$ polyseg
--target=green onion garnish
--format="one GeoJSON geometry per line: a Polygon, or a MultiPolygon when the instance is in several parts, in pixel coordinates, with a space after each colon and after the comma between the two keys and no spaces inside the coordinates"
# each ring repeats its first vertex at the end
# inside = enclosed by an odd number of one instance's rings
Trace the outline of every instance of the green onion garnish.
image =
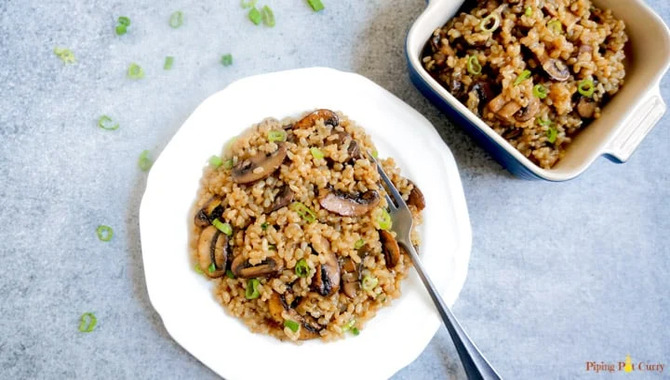
{"type": "Polygon", "coordinates": [[[278,142],[285,141],[287,136],[286,132],[282,130],[269,130],[267,134],[267,138],[269,142],[278,142]]]}
{"type": "Polygon", "coordinates": [[[120,16],[118,19],[118,24],[115,29],[116,34],[120,36],[126,34],[127,30],[127,27],[130,26],[130,20],[129,18],[124,16],[120,16]]]}
{"type": "Polygon", "coordinates": [[[310,223],[316,221],[316,214],[310,209],[307,206],[300,202],[294,202],[288,207],[292,210],[299,214],[302,218],[303,219],[310,223]]]}
{"type": "Polygon", "coordinates": [[[253,299],[257,298],[261,295],[260,294],[257,288],[259,284],[259,280],[254,278],[255,279],[249,279],[247,283],[247,286],[245,292],[245,297],[250,300],[253,299]]]}
{"type": "Polygon", "coordinates": [[[269,225],[267,222],[265,222],[261,224],[261,228],[263,231],[267,230],[267,229],[269,225]]]}
{"type": "Polygon", "coordinates": [[[215,272],[216,270],[216,268],[215,263],[212,262],[208,268],[208,271],[210,274],[215,272]]]}
{"type": "Polygon", "coordinates": [[[523,70],[521,74],[518,76],[514,82],[514,86],[516,86],[518,85],[529,78],[530,78],[531,74],[531,71],[529,70],[523,70]]]}
{"type": "Polygon", "coordinates": [[[363,239],[359,239],[354,245],[355,250],[356,249],[359,249],[363,247],[365,245],[365,241],[363,239]]]}
{"type": "Polygon", "coordinates": [[[491,13],[493,14],[490,14],[481,21],[479,25],[480,29],[485,32],[492,32],[496,30],[499,26],[500,24],[500,19],[495,13],[491,13]],[[486,26],[490,24],[492,25],[488,26],[486,26]]]}
{"type": "Polygon", "coordinates": [[[199,263],[194,265],[194,270],[199,274],[204,274],[204,273],[200,267],[199,263]]]}
{"type": "Polygon", "coordinates": [[[217,218],[212,221],[212,225],[213,225],[223,233],[228,236],[231,236],[233,231],[231,225],[227,223],[222,222],[217,218]]]}
{"type": "Polygon", "coordinates": [[[219,156],[214,155],[212,156],[211,156],[209,160],[209,164],[212,168],[216,169],[220,167],[223,163],[223,162],[219,156]]]}
{"type": "Polygon", "coordinates": [[[235,276],[232,271],[233,270],[227,269],[225,274],[228,278],[233,279],[235,278],[235,276]]]}
{"type": "Polygon", "coordinates": [[[548,89],[542,85],[538,84],[533,87],[533,95],[538,98],[541,99],[545,99],[548,95],[548,89]]]}
{"type": "Polygon", "coordinates": [[[364,290],[369,291],[373,290],[378,284],[378,282],[379,282],[377,278],[369,275],[365,275],[361,281],[361,286],[364,290]]]}
{"type": "Polygon", "coordinates": [[[593,80],[589,79],[585,79],[581,81],[580,81],[578,85],[578,92],[582,95],[588,97],[592,97],[595,91],[595,86],[593,80]]]}
{"type": "Polygon", "coordinates": [[[176,11],[171,14],[169,21],[169,25],[173,28],[179,28],[183,23],[183,13],[180,11],[176,11]]]}
{"type": "Polygon", "coordinates": [[[541,126],[547,126],[551,125],[551,120],[549,119],[545,120],[537,118],[537,124],[541,126]]]}
{"type": "Polygon", "coordinates": [[[112,123],[113,120],[108,116],[106,115],[102,115],[98,120],[98,124],[99,128],[106,130],[115,130],[119,128],[119,124],[117,123],[112,123]]]}
{"type": "Polygon", "coordinates": [[[323,152],[319,149],[315,147],[311,147],[310,150],[310,152],[314,159],[323,159],[325,156],[323,152]]]}
{"type": "Polygon", "coordinates": [[[377,221],[380,228],[380,229],[385,230],[389,230],[392,226],[392,221],[390,216],[387,210],[382,208],[382,212],[377,221]]]}
{"type": "Polygon", "coordinates": [[[372,155],[376,160],[378,157],[378,152],[379,151],[375,150],[373,152],[372,150],[372,155]]]}
{"type": "Polygon", "coordinates": [[[241,7],[245,9],[248,8],[254,7],[256,5],[257,1],[258,0],[251,0],[249,1],[241,0],[241,7]]]}
{"type": "Polygon", "coordinates": [[[562,25],[560,21],[556,19],[553,19],[547,23],[547,27],[555,34],[560,34],[563,32],[562,25]]]}
{"type": "Polygon", "coordinates": [[[257,8],[254,7],[249,10],[248,16],[249,20],[255,24],[255,25],[259,25],[260,24],[262,20],[262,16],[260,12],[257,8]]]}
{"type": "Polygon", "coordinates": [[[467,68],[468,72],[472,75],[477,75],[481,74],[482,68],[482,67],[479,62],[478,57],[473,55],[474,56],[469,56],[467,59],[467,68]]]}
{"type": "Polygon", "coordinates": [[[81,315],[80,320],[79,331],[88,333],[93,331],[97,323],[97,319],[93,313],[89,312],[88,312],[81,315]]]}
{"type": "Polygon", "coordinates": [[[553,144],[556,140],[558,132],[555,128],[551,127],[547,130],[547,140],[551,143],[553,144]]]}
{"type": "Polygon", "coordinates": [[[55,47],[53,51],[54,53],[60,60],[66,64],[70,64],[75,63],[76,59],[73,53],[70,49],[65,48],[55,47]]]}
{"type": "Polygon", "coordinates": [[[223,164],[224,169],[230,169],[234,166],[233,161],[232,159],[227,159],[223,164]]]}
{"type": "Polygon", "coordinates": [[[530,6],[525,9],[525,16],[529,17],[532,16],[533,11],[531,6],[530,8],[530,6]]]}
{"type": "Polygon", "coordinates": [[[231,54],[226,54],[221,57],[221,64],[224,66],[228,66],[232,65],[233,61],[233,58],[231,54]]]}
{"type": "Polygon", "coordinates": [[[139,168],[143,171],[146,171],[150,169],[152,165],[152,161],[148,154],[150,154],[149,150],[144,150],[140,155],[138,160],[138,164],[139,168]]]}
{"type": "Polygon", "coordinates": [[[345,324],[342,328],[343,332],[344,332],[351,330],[354,326],[355,328],[355,319],[352,318],[350,321],[345,324]]]}
{"type": "Polygon", "coordinates": [[[295,269],[295,273],[298,277],[305,278],[309,275],[309,267],[306,260],[304,259],[300,259],[296,264],[295,269]]]}
{"type": "Polygon", "coordinates": [[[96,233],[98,237],[101,241],[107,242],[111,240],[113,236],[113,230],[111,227],[104,225],[99,225],[96,230],[96,233]]]}
{"type": "Polygon", "coordinates": [[[174,57],[170,56],[166,56],[165,59],[164,66],[164,70],[169,70],[172,68],[174,61],[174,57]]]}
{"type": "Polygon", "coordinates": [[[314,12],[318,12],[324,9],[325,8],[323,4],[320,0],[307,0],[308,3],[313,10],[314,12]]]}
{"type": "Polygon", "coordinates": [[[130,26],[131,23],[129,18],[125,16],[120,16],[118,19],[118,24],[125,26],[130,26]]]}
{"type": "Polygon", "coordinates": [[[144,76],[144,71],[141,66],[135,63],[131,63],[129,67],[128,66],[127,74],[128,78],[133,79],[142,79],[144,76]]]}
{"type": "Polygon", "coordinates": [[[266,25],[270,27],[274,27],[275,25],[275,18],[273,12],[269,6],[265,5],[262,9],[262,15],[263,21],[266,25]]]}
{"type": "Polygon", "coordinates": [[[269,244],[268,246],[268,250],[275,251],[277,251],[277,249],[276,245],[272,244],[269,244]]]}
{"type": "Polygon", "coordinates": [[[358,336],[360,333],[359,329],[355,327],[354,326],[351,330],[351,331],[354,336],[358,336]]]}
{"type": "Polygon", "coordinates": [[[299,323],[296,322],[292,320],[285,320],[284,322],[284,326],[289,328],[293,333],[297,332],[300,327],[299,323]]]}

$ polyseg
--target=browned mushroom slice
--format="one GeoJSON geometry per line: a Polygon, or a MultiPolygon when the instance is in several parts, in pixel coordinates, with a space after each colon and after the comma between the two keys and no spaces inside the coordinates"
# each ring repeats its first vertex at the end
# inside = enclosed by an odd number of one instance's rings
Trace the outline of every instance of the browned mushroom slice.
{"type": "Polygon", "coordinates": [[[313,278],[311,286],[313,290],[323,296],[328,296],[334,293],[339,289],[340,283],[340,268],[335,253],[331,252],[324,254],[326,259],[325,263],[317,265],[315,274],[313,278]]]}
{"type": "Polygon", "coordinates": [[[413,182],[408,180],[413,186],[413,188],[409,195],[407,205],[413,205],[418,211],[422,211],[425,207],[425,200],[423,195],[420,189],[413,182]]]}
{"type": "Polygon", "coordinates": [[[472,93],[477,97],[478,101],[478,110],[481,115],[484,107],[494,96],[494,94],[490,84],[487,82],[479,80],[471,88],[470,93],[472,93]]]}
{"type": "Polygon", "coordinates": [[[591,98],[585,97],[581,97],[578,103],[577,108],[579,114],[582,118],[586,118],[588,119],[593,118],[596,108],[597,104],[591,98]]]}
{"type": "Polygon", "coordinates": [[[275,197],[272,205],[269,212],[275,211],[287,206],[292,202],[294,198],[294,194],[288,185],[284,185],[279,191],[275,197]]]}
{"type": "Polygon", "coordinates": [[[231,270],[237,277],[244,278],[271,277],[279,273],[283,268],[281,264],[275,259],[271,257],[266,259],[259,264],[252,266],[240,253],[233,261],[231,265],[231,270]]]}
{"type": "Polygon", "coordinates": [[[342,261],[341,265],[340,265],[342,273],[341,277],[342,281],[341,287],[346,296],[352,299],[356,297],[357,292],[359,288],[359,283],[357,267],[353,260],[349,257],[345,257],[342,261]]]}
{"type": "Polygon", "coordinates": [[[287,154],[287,150],[285,144],[279,143],[279,147],[275,152],[268,154],[260,152],[254,156],[240,162],[232,168],[232,177],[233,181],[239,184],[244,184],[251,183],[269,176],[280,167],[287,154]]]}
{"type": "Polygon", "coordinates": [[[549,76],[555,80],[560,81],[565,81],[569,79],[570,73],[568,66],[562,61],[558,59],[551,58],[547,59],[541,59],[543,69],[549,76]]]}
{"type": "Polygon", "coordinates": [[[361,194],[349,194],[338,191],[327,191],[319,200],[320,205],[327,210],[342,216],[358,216],[365,215],[377,206],[381,200],[378,192],[374,190],[370,190],[361,194]]]}
{"type": "Polygon", "coordinates": [[[316,323],[309,322],[304,319],[301,324],[299,335],[299,340],[308,340],[318,338],[320,337],[320,332],[324,328],[316,323]]]}
{"type": "Polygon", "coordinates": [[[278,323],[283,324],[283,317],[282,313],[286,310],[288,310],[288,306],[283,298],[284,297],[274,291],[268,301],[268,308],[270,315],[274,321],[278,323]]]}
{"type": "Polygon", "coordinates": [[[311,113],[304,117],[294,124],[294,129],[300,129],[309,128],[313,126],[317,121],[317,120],[322,119],[326,125],[335,126],[339,125],[339,119],[336,113],[330,110],[326,109],[320,109],[311,113]]]}
{"type": "Polygon", "coordinates": [[[395,267],[398,263],[400,258],[400,251],[399,246],[397,242],[391,233],[385,230],[380,230],[380,240],[382,244],[382,250],[384,254],[385,259],[387,268],[391,269],[395,267]]]}
{"type": "Polygon", "coordinates": [[[194,224],[200,227],[205,227],[209,226],[214,219],[220,218],[223,212],[223,207],[221,206],[222,200],[219,196],[213,196],[196,214],[194,218],[194,224]]]}
{"type": "Polygon", "coordinates": [[[220,231],[215,226],[209,226],[202,231],[198,240],[197,252],[198,264],[201,270],[208,276],[212,278],[222,277],[225,274],[228,255],[228,237],[220,231]]]}
{"type": "Polygon", "coordinates": [[[520,109],[514,116],[515,119],[520,122],[525,122],[531,119],[539,112],[540,108],[540,103],[538,99],[533,96],[530,101],[528,106],[520,109]]]}
{"type": "Polygon", "coordinates": [[[500,109],[496,112],[496,116],[504,120],[509,120],[521,109],[521,105],[515,101],[509,101],[500,109]]]}

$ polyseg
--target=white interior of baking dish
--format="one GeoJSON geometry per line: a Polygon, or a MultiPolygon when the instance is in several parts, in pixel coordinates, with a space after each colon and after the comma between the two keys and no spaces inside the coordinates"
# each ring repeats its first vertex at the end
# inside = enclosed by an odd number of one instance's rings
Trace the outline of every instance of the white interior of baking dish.
{"type": "Polygon", "coordinates": [[[568,180],[582,173],[598,156],[607,155],[620,162],[625,162],[664,113],[667,108],[660,95],[659,82],[670,64],[670,33],[660,17],[653,12],[642,0],[617,1],[593,0],[595,6],[611,9],[617,17],[624,21],[629,38],[625,84],[617,95],[606,105],[600,119],[594,121],[578,135],[568,147],[564,158],[551,169],[542,169],[519,152],[456,99],[424,70],[420,62],[420,56],[424,46],[435,29],[443,25],[456,14],[464,1],[442,0],[430,0],[426,9],[412,26],[407,38],[407,50],[410,62],[426,82],[458,111],[473,121],[477,126],[530,170],[541,178],[554,181],[568,180]]]}

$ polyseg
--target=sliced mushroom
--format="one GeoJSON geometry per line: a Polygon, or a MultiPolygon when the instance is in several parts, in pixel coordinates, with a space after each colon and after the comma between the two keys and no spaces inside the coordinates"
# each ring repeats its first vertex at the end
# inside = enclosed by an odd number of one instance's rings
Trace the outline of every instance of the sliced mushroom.
{"type": "Polygon", "coordinates": [[[527,107],[524,107],[515,113],[514,117],[517,121],[521,122],[525,122],[531,119],[539,112],[540,108],[540,103],[538,99],[534,97],[532,97],[527,107]]]}
{"type": "Polygon", "coordinates": [[[565,81],[569,79],[570,73],[568,66],[562,61],[558,59],[552,58],[547,59],[540,59],[542,66],[544,70],[549,76],[555,80],[560,81],[565,81]]]}
{"type": "Polygon", "coordinates": [[[202,231],[198,240],[197,253],[198,263],[201,270],[208,276],[212,278],[222,277],[225,274],[229,248],[227,235],[224,234],[214,226],[209,226],[202,231]],[[210,272],[211,264],[214,264],[214,270],[210,272]]]}
{"type": "Polygon", "coordinates": [[[503,138],[510,140],[514,139],[522,135],[524,129],[520,128],[514,127],[513,128],[505,130],[502,134],[503,138]]]}
{"type": "Polygon", "coordinates": [[[294,193],[293,192],[288,185],[284,185],[279,191],[275,197],[272,205],[269,211],[270,213],[274,211],[278,210],[289,205],[293,201],[294,197],[294,193]]]}
{"type": "Polygon", "coordinates": [[[400,251],[399,246],[397,242],[391,233],[385,230],[380,230],[380,240],[382,244],[382,250],[384,254],[385,259],[387,268],[391,269],[395,267],[398,263],[400,258],[400,251]]]}
{"type": "Polygon", "coordinates": [[[593,118],[597,105],[591,98],[585,97],[581,97],[578,103],[577,108],[579,115],[583,118],[589,119],[593,118]]]}
{"type": "Polygon", "coordinates": [[[361,151],[360,146],[357,141],[353,139],[351,135],[345,132],[337,132],[335,135],[339,136],[335,141],[338,146],[345,146],[348,144],[347,148],[347,152],[349,157],[348,162],[352,162],[357,159],[363,158],[363,155],[361,151]]]}
{"type": "Polygon", "coordinates": [[[377,206],[381,200],[378,192],[374,190],[369,190],[368,192],[362,193],[349,194],[338,191],[327,191],[319,200],[320,205],[325,209],[342,216],[358,216],[365,215],[377,206]]]}
{"type": "Polygon", "coordinates": [[[237,277],[244,278],[269,277],[276,275],[283,269],[282,265],[275,259],[271,257],[266,259],[259,264],[253,266],[240,254],[233,259],[231,266],[231,270],[237,277]]]}
{"type": "Polygon", "coordinates": [[[222,200],[219,196],[213,196],[196,214],[194,218],[194,222],[197,226],[201,227],[205,227],[209,226],[214,219],[220,218],[223,212],[223,207],[221,206],[222,200]]]}
{"type": "Polygon", "coordinates": [[[317,121],[317,120],[322,119],[326,125],[335,126],[339,125],[339,119],[336,113],[330,110],[326,109],[320,109],[311,113],[304,117],[294,124],[294,129],[303,129],[312,127],[317,121]]]}
{"type": "Polygon", "coordinates": [[[274,291],[268,301],[268,306],[269,312],[273,320],[278,323],[283,324],[284,319],[282,313],[286,310],[288,310],[288,306],[283,296],[275,292],[274,291]]]}
{"type": "Polygon", "coordinates": [[[275,152],[268,154],[261,152],[252,157],[238,163],[232,170],[232,177],[233,181],[239,184],[244,184],[251,183],[269,176],[280,167],[287,154],[287,149],[284,143],[278,143],[279,147],[275,152]]]}
{"type": "Polygon", "coordinates": [[[478,107],[479,113],[481,114],[485,105],[494,97],[494,94],[490,84],[487,82],[479,80],[471,88],[470,92],[475,94],[479,100],[478,107]]]}
{"type": "Polygon", "coordinates": [[[346,296],[352,299],[356,297],[357,292],[359,288],[358,269],[356,265],[352,259],[347,257],[342,260],[340,267],[342,272],[341,278],[342,280],[342,289],[346,296]]]}
{"type": "Polygon", "coordinates": [[[413,188],[409,195],[407,205],[413,205],[418,211],[422,211],[425,207],[425,200],[423,195],[420,189],[412,181],[408,181],[413,185],[413,188]]]}
{"type": "Polygon", "coordinates": [[[319,332],[324,328],[311,320],[311,318],[304,317],[299,314],[288,306],[283,294],[282,296],[274,291],[268,301],[268,309],[272,320],[281,326],[283,326],[284,320],[283,312],[287,312],[291,320],[299,323],[301,327],[298,338],[300,340],[307,340],[320,337],[319,332]]]}
{"type": "Polygon", "coordinates": [[[328,296],[334,293],[339,289],[340,283],[340,268],[335,253],[331,252],[324,253],[326,259],[325,263],[317,265],[315,274],[313,278],[311,286],[313,290],[323,296],[328,296]]]}

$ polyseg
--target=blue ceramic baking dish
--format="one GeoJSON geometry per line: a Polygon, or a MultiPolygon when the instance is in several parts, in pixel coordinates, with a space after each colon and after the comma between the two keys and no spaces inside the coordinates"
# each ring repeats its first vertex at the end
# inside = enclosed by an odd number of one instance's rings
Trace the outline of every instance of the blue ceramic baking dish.
{"type": "Polygon", "coordinates": [[[617,17],[624,21],[629,38],[629,50],[626,63],[626,82],[619,92],[605,107],[600,118],[594,121],[576,136],[567,149],[565,156],[552,169],[544,169],[533,163],[487,125],[428,74],[421,64],[421,55],[425,45],[435,29],[442,26],[457,13],[464,0],[429,0],[425,10],[412,25],[406,40],[406,53],[410,77],[415,86],[456,124],[462,127],[505,168],[521,178],[554,181],[565,181],[580,175],[597,157],[604,156],[617,163],[623,163],[629,158],[643,139],[664,114],[666,106],[660,94],[659,83],[670,64],[670,32],[660,17],[653,12],[642,0],[611,1],[593,0],[595,6],[611,9],[617,17]]]}

